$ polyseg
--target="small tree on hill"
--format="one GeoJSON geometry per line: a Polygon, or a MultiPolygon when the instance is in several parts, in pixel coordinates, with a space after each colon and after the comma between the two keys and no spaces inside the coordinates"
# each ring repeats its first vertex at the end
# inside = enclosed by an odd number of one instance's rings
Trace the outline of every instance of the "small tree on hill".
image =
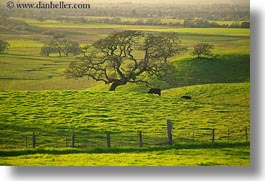
{"type": "Polygon", "coordinates": [[[213,45],[209,43],[199,42],[195,44],[193,48],[192,55],[197,56],[197,58],[199,58],[203,55],[207,56],[211,55],[212,50],[214,47],[213,45]]]}
{"type": "Polygon", "coordinates": [[[51,52],[52,53],[53,53],[52,50],[49,46],[43,46],[41,49],[40,55],[41,54],[43,56],[49,56],[51,52]]]}
{"type": "Polygon", "coordinates": [[[9,49],[10,45],[9,43],[3,40],[0,40],[0,54],[2,54],[7,53],[5,52],[9,49]]]}
{"type": "Polygon", "coordinates": [[[81,52],[79,44],[76,42],[68,40],[64,40],[60,43],[62,43],[62,49],[65,55],[68,56],[70,52],[71,53],[74,55],[77,55],[81,52]]]}
{"type": "Polygon", "coordinates": [[[172,57],[184,50],[179,44],[179,38],[174,34],[152,35],[151,34],[145,35],[138,31],[124,31],[120,32],[116,32],[103,39],[96,41],[89,49],[85,49],[84,57],[71,63],[66,71],[66,78],[76,78],[87,77],[95,80],[104,82],[106,84],[111,84],[109,91],[114,91],[119,86],[129,83],[147,83],[140,76],[146,73],[149,74],[155,74],[159,75],[161,68],[164,68],[163,64],[168,64],[168,58],[172,57]]]}
{"type": "Polygon", "coordinates": [[[49,56],[52,53],[58,53],[60,57],[61,56],[64,54],[65,56],[69,56],[70,53],[74,55],[78,55],[80,52],[80,47],[78,43],[70,40],[64,39],[60,39],[54,38],[47,43],[41,48],[41,55],[45,56],[49,56]]]}

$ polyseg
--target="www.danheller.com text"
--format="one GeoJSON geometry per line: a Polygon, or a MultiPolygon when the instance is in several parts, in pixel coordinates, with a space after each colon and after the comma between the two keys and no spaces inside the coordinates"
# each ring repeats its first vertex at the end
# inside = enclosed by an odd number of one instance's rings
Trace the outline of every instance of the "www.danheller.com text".
{"type": "Polygon", "coordinates": [[[17,8],[18,9],[90,9],[91,5],[88,3],[74,3],[62,1],[41,1],[31,2],[27,1],[23,2],[19,1],[9,1],[6,3],[6,7],[9,9],[17,8]]]}

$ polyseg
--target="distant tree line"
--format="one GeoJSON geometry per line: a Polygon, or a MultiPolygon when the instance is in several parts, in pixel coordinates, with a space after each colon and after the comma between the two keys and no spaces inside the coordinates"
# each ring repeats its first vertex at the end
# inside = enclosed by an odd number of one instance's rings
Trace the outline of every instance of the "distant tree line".
{"type": "Polygon", "coordinates": [[[0,17],[0,25],[1,31],[11,32],[14,31],[28,31],[37,33],[42,31],[42,29],[41,28],[32,26],[25,22],[25,21],[12,18],[8,16],[4,15],[3,15],[1,16],[0,17]]]}
{"type": "Polygon", "coordinates": [[[13,30],[28,30],[32,27],[29,25],[25,22],[14,19],[12,19],[7,16],[0,16],[0,26],[2,26],[6,28],[6,29],[13,30]]]}
{"type": "MultiPolygon", "coordinates": [[[[167,22],[163,21],[160,19],[139,19],[135,21],[131,20],[125,20],[121,18],[89,18],[89,19],[82,17],[57,17],[56,20],[64,22],[83,23],[94,24],[92,23],[106,24],[110,24],[133,25],[140,25],[163,26],[181,27],[186,28],[250,28],[250,23],[249,21],[245,21],[241,23],[237,22],[235,22],[231,24],[219,24],[216,22],[212,22],[209,20],[197,18],[195,19],[187,19],[182,22],[167,22]]],[[[15,30],[39,32],[43,34],[54,36],[54,32],[50,31],[44,31],[40,28],[33,27],[28,24],[25,22],[18,20],[9,18],[5,16],[1,16],[0,19],[0,26],[2,26],[6,28],[6,30],[15,30]]],[[[40,21],[46,20],[43,16],[40,21]]]]}
{"type": "Polygon", "coordinates": [[[89,19],[82,17],[57,17],[56,20],[63,22],[83,23],[92,24],[96,23],[101,24],[111,24],[132,25],[141,25],[162,26],[170,26],[174,27],[193,28],[250,28],[250,23],[249,21],[245,21],[241,23],[237,22],[235,22],[231,24],[219,24],[216,22],[204,19],[199,18],[193,19],[187,19],[182,22],[174,21],[176,22],[170,22],[162,21],[162,19],[153,19],[155,18],[149,19],[139,19],[135,21],[133,20],[127,20],[120,18],[89,18],[89,19]]]}
{"type": "Polygon", "coordinates": [[[230,24],[219,24],[215,22],[210,22],[209,20],[203,19],[198,19],[198,18],[196,19],[184,20],[184,24],[183,22],[182,27],[189,28],[208,28],[212,27],[221,28],[219,27],[226,28],[250,28],[250,22],[245,22],[239,23],[235,22],[229,25],[230,24]]]}
{"type": "Polygon", "coordinates": [[[113,3],[99,4],[95,3],[89,11],[85,10],[75,10],[68,9],[67,11],[63,10],[55,10],[20,9],[12,9],[12,11],[8,11],[4,4],[0,5],[0,15],[5,15],[19,17],[39,19],[41,21],[48,19],[54,19],[59,17],[80,16],[114,17],[141,18],[162,18],[185,19],[191,19],[195,17],[204,19],[213,20],[245,21],[250,19],[249,5],[241,3],[235,4],[225,4],[221,2],[220,3],[210,4],[206,4],[186,5],[163,3],[164,4],[152,3],[113,3]]]}

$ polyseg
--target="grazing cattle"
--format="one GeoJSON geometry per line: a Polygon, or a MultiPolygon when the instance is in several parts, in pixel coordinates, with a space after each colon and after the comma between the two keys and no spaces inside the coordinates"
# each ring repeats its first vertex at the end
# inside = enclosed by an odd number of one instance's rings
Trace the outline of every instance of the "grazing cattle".
{"type": "Polygon", "coordinates": [[[157,88],[152,88],[147,92],[150,94],[159,94],[157,95],[161,96],[161,89],[157,88]]]}
{"type": "Polygon", "coordinates": [[[191,96],[185,96],[187,95],[183,96],[180,98],[187,99],[191,99],[191,96]]]}

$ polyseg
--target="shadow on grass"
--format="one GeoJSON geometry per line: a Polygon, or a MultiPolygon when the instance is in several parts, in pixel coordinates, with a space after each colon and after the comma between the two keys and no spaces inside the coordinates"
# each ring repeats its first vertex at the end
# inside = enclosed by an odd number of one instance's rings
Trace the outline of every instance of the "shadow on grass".
{"type": "Polygon", "coordinates": [[[0,156],[4,157],[13,156],[29,155],[34,154],[47,154],[60,155],[64,154],[91,153],[95,153],[99,154],[104,153],[140,153],[156,151],[162,151],[174,149],[217,149],[224,148],[245,147],[249,147],[250,146],[250,142],[236,142],[232,143],[185,143],[170,145],[163,146],[135,148],[123,147],[125,148],[115,148],[117,147],[109,148],[101,148],[79,149],[72,148],[60,149],[34,149],[12,150],[1,150],[0,152],[0,156]]]}
{"type": "MultiPolygon", "coordinates": [[[[239,54],[233,53],[235,54],[215,54],[209,57],[205,57],[195,58],[197,57],[185,58],[171,63],[176,67],[176,71],[172,73],[175,76],[167,76],[171,78],[167,82],[162,85],[158,82],[153,82],[154,85],[158,84],[163,89],[167,89],[181,87],[196,85],[206,84],[227,83],[235,83],[250,82],[250,54],[239,54]]],[[[147,92],[147,90],[143,85],[142,87],[136,86],[132,86],[128,90],[143,92],[147,92]]]]}
{"type": "Polygon", "coordinates": [[[178,70],[177,75],[176,84],[177,82],[179,87],[186,86],[203,84],[214,83],[230,83],[249,82],[250,78],[250,55],[248,54],[242,55],[244,54],[220,54],[213,57],[203,58],[185,59],[181,61],[177,61],[174,63],[178,70]]]}

